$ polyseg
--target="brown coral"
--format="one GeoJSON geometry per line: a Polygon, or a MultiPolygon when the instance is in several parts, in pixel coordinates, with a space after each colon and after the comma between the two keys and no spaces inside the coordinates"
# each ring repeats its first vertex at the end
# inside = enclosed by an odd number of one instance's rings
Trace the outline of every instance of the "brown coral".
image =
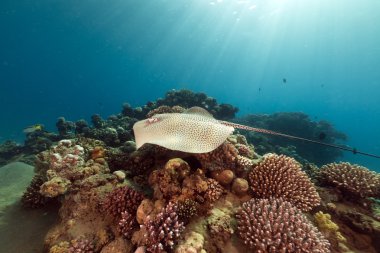
{"type": "Polygon", "coordinates": [[[115,189],[110,193],[108,194],[103,202],[103,209],[106,213],[110,213],[115,217],[120,217],[122,212],[126,211],[132,214],[135,214],[137,209],[141,202],[145,198],[143,194],[127,186],[123,186],[125,187],[120,187],[115,189]]]}
{"type": "Polygon", "coordinates": [[[202,167],[211,171],[218,170],[222,170],[226,168],[234,169],[236,167],[237,163],[237,158],[239,154],[237,149],[234,146],[234,145],[226,141],[220,146],[211,152],[198,154],[195,155],[202,165],[202,167]]]}
{"type": "Polygon", "coordinates": [[[178,202],[178,211],[177,211],[179,219],[184,222],[187,223],[191,218],[197,214],[198,205],[196,201],[190,199],[186,199],[186,200],[178,202]]]}
{"type": "Polygon", "coordinates": [[[265,160],[257,166],[253,168],[249,175],[249,180],[251,188],[255,197],[260,198],[267,198],[271,197],[282,198],[285,200],[290,202],[302,211],[308,211],[320,204],[320,198],[313,184],[305,173],[302,171],[298,162],[292,158],[281,155],[270,154],[265,156],[265,160]]]}
{"type": "Polygon", "coordinates": [[[182,113],[185,109],[183,107],[179,106],[174,106],[172,107],[164,105],[163,106],[159,106],[159,107],[152,110],[148,112],[146,117],[149,118],[157,114],[172,113],[182,113]]]}
{"type": "Polygon", "coordinates": [[[221,197],[224,192],[224,188],[215,180],[210,178],[206,180],[207,184],[207,189],[204,195],[205,200],[211,203],[215,202],[217,200],[221,197]]]}
{"type": "Polygon", "coordinates": [[[325,253],[330,252],[330,244],[323,236],[298,209],[293,206],[289,202],[278,199],[253,199],[244,203],[236,215],[238,224],[237,228],[239,235],[250,248],[255,252],[298,252],[313,253],[311,252],[325,253]]]}
{"type": "Polygon", "coordinates": [[[40,186],[44,183],[44,179],[41,175],[37,174],[33,178],[25,193],[23,195],[21,200],[22,204],[24,207],[33,208],[38,208],[43,206],[47,204],[51,198],[48,198],[40,194],[40,186]]]}
{"type": "Polygon", "coordinates": [[[321,174],[323,178],[328,183],[338,187],[340,189],[355,196],[364,198],[365,197],[375,197],[379,195],[380,191],[380,174],[371,171],[364,167],[357,165],[353,165],[349,163],[341,162],[343,163],[333,163],[322,166],[321,170],[321,174]]]}

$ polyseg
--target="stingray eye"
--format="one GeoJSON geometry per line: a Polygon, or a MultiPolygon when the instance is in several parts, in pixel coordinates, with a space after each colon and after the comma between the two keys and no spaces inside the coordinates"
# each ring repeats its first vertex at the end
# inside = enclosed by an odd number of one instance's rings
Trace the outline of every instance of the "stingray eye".
{"type": "Polygon", "coordinates": [[[151,117],[153,118],[148,118],[146,121],[146,125],[149,125],[155,123],[159,121],[159,118],[155,118],[151,117]]]}

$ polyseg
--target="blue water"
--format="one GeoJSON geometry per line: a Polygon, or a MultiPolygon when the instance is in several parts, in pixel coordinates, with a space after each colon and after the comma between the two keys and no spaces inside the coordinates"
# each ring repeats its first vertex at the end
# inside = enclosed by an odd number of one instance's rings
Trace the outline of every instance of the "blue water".
{"type": "MultiPolygon", "coordinates": [[[[203,0],[141,0],[137,1],[119,0],[60,0],[54,1],[1,0],[0,5],[0,141],[10,138],[22,141],[22,127],[36,123],[43,123],[52,131],[57,117],[64,116],[69,120],[88,119],[93,113],[99,113],[104,117],[120,111],[123,101],[138,106],[162,96],[170,89],[188,88],[197,92],[204,92],[224,103],[230,103],[240,108],[240,114],[253,113],[270,113],[282,111],[299,111],[309,114],[314,120],[325,119],[333,123],[336,128],[350,136],[347,144],[366,152],[380,154],[380,90],[380,0],[356,0],[269,0],[265,1],[203,0]]],[[[349,155],[342,158],[380,171],[380,159],[349,155]]]]}

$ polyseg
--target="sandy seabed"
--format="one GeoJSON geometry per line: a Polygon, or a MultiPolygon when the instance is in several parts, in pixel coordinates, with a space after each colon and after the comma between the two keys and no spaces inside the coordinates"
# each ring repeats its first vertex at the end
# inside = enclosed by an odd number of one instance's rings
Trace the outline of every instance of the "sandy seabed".
{"type": "Polygon", "coordinates": [[[20,200],[23,193],[28,186],[34,174],[33,167],[27,164],[19,162],[15,162],[6,165],[0,168],[0,253],[14,253],[18,252],[27,253],[32,253],[43,252],[43,245],[44,237],[48,230],[57,219],[57,211],[51,208],[34,210],[25,210],[21,205],[20,200]]]}

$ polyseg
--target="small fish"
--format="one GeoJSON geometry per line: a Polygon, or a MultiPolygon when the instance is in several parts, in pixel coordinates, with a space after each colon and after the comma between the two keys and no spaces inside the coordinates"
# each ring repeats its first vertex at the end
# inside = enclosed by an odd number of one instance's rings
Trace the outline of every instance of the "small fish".
{"type": "Polygon", "coordinates": [[[286,83],[288,81],[286,80],[288,79],[284,78],[282,79],[283,83],[286,83]]]}
{"type": "Polygon", "coordinates": [[[36,125],[29,126],[23,129],[23,132],[26,134],[28,134],[39,131],[42,131],[44,127],[42,124],[34,124],[36,125]]]}

